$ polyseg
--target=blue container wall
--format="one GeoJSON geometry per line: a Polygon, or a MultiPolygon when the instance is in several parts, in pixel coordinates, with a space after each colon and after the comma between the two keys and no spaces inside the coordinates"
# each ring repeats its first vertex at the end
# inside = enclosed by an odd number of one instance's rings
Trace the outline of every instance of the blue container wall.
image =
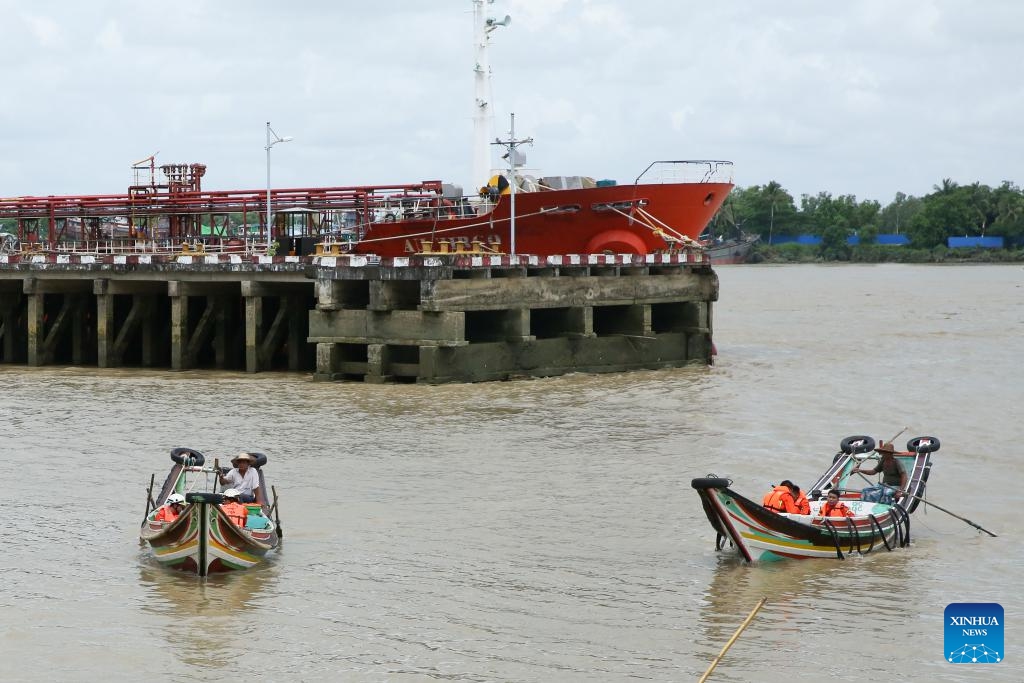
{"type": "Polygon", "coordinates": [[[987,237],[949,237],[946,245],[950,248],[981,248],[1002,249],[1004,246],[1004,238],[1001,236],[991,236],[987,237]]]}

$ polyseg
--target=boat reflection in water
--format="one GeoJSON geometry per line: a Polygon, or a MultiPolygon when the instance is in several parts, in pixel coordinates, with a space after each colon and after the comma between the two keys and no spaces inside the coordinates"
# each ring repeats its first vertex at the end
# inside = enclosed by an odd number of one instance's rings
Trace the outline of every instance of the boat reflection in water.
{"type": "Polygon", "coordinates": [[[159,630],[166,646],[183,664],[222,667],[232,671],[247,650],[245,640],[246,624],[258,609],[262,597],[273,591],[278,579],[278,570],[275,564],[266,564],[245,572],[212,575],[198,582],[194,575],[167,571],[151,558],[140,556],[139,582],[148,598],[140,605],[141,611],[157,618],[160,623],[171,623],[172,627],[159,630]]]}

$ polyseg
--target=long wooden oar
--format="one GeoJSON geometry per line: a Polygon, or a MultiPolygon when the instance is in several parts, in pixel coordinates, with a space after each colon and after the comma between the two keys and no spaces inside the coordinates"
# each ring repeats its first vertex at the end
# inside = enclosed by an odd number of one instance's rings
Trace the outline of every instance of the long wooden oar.
{"type": "Polygon", "coordinates": [[[903,492],[905,496],[916,499],[919,501],[937,509],[974,527],[979,530],[984,532],[993,538],[998,536],[970,520],[964,517],[958,515],[938,505],[918,496],[903,492]]]}
{"type": "Polygon", "coordinates": [[[708,678],[727,651],[750,623],[758,612],[766,602],[767,597],[762,597],[755,607],[715,658],[698,682],[699,683],[704,683],[708,678]]]}
{"type": "MultiPolygon", "coordinates": [[[[935,508],[976,528],[984,532],[992,537],[998,536],[970,520],[964,517],[958,515],[942,507],[923,498],[907,492],[900,492],[905,496],[915,499],[925,504],[935,508]]],[[[858,471],[858,474],[869,483],[874,485],[874,483],[858,471]]]]}

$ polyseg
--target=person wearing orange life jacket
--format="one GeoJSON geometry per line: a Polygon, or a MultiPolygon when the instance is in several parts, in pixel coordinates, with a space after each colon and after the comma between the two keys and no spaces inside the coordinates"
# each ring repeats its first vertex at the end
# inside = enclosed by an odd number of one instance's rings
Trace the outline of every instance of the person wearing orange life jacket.
{"type": "Polygon", "coordinates": [[[154,517],[154,521],[158,521],[168,523],[175,521],[180,515],[186,499],[180,494],[176,493],[172,493],[168,497],[164,505],[160,507],[154,517]]]}
{"type": "Polygon", "coordinates": [[[791,489],[794,485],[788,480],[783,480],[780,484],[776,486],[768,493],[764,496],[762,505],[772,511],[782,513],[800,514],[795,502],[791,489]]]}
{"type": "Polygon", "coordinates": [[[790,483],[790,491],[799,514],[806,515],[810,515],[810,507],[809,502],[806,496],[797,485],[790,483]]]}
{"type": "Polygon", "coordinates": [[[248,511],[247,507],[238,501],[240,493],[237,489],[228,489],[223,492],[224,501],[220,506],[221,509],[231,522],[240,527],[245,528],[248,511]]]}
{"type": "Polygon", "coordinates": [[[826,503],[822,505],[818,512],[819,516],[828,517],[850,517],[854,516],[853,512],[843,503],[839,501],[839,492],[833,489],[828,491],[826,503]]]}

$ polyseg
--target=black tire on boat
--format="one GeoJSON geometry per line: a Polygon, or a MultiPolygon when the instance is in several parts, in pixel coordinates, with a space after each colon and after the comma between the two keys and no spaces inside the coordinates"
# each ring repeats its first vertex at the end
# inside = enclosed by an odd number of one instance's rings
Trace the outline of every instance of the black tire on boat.
{"type": "Polygon", "coordinates": [[[919,436],[909,440],[906,447],[908,451],[918,453],[931,453],[939,450],[941,445],[939,439],[933,436],[919,436]]]}
{"type": "Polygon", "coordinates": [[[691,485],[694,489],[726,488],[731,484],[731,480],[725,478],[713,477],[692,478],[691,485]]]}
{"type": "Polygon", "coordinates": [[[186,503],[202,503],[221,504],[224,498],[222,494],[209,492],[191,492],[186,494],[186,503]]]}
{"type": "Polygon", "coordinates": [[[171,458],[175,463],[194,466],[202,466],[205,461],[204,455],[200,452],[189,448],[179,447],[171,450],[170,454],[171,458]]]}
{"type": "Polygon", "coordinates": [[[250,455],[256,459],[252,464],[252,467],[257,468],[257,469],[267,464],[268,459],[266,455],[258,452],[248,451],[249,455],[250,455]]]}
{"type": "Polygon", "coordinates": [[[863,435],[855,435],[844,438],[841,442],[840,447],[842,453],[847,454],[856,454],[867,453],[873,451],[875,447],[875,441],[872,437],[863,435]]]}

